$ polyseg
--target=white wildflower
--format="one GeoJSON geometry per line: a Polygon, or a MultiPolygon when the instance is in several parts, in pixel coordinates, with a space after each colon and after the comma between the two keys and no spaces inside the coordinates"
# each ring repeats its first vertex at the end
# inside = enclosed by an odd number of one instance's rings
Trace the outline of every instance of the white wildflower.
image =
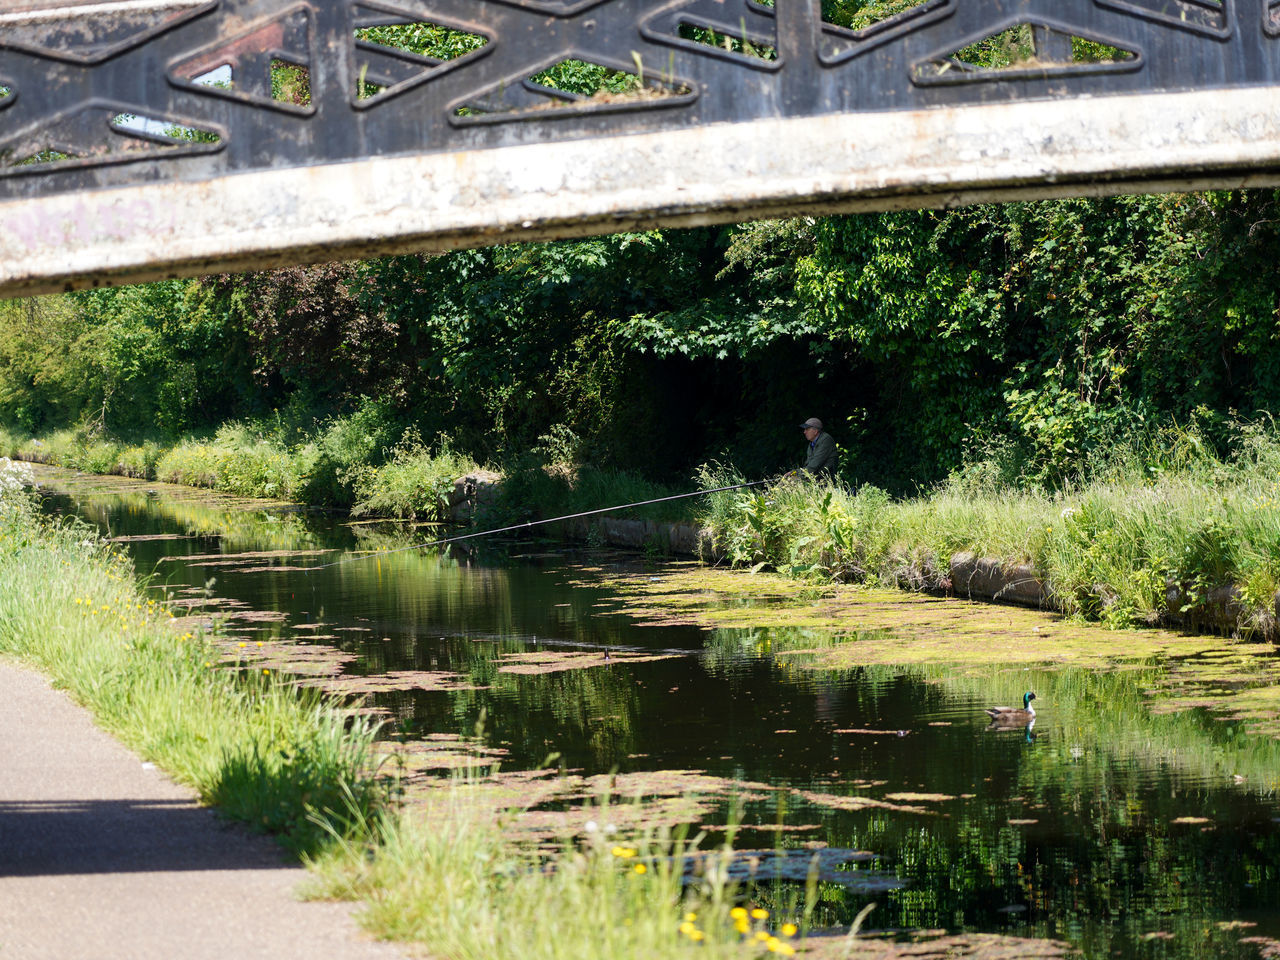
{"type": "Polygon", "coordinates": [[[19,499],[25,496],[25,489],[34,484],[34,477],[28,464],[12,461],[7,458],[0,458],[0,508],[12,508],[19,499]]]}

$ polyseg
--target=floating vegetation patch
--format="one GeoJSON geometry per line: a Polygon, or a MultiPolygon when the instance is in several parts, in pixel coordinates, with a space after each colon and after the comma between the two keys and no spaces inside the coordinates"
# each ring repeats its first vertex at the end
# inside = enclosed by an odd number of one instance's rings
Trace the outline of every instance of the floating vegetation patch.
{"type": "MultiPolygon", "coordinates": [[[[708,657],[741,653],[744,643],[752,652],[784,658],[791,667],[809,671],[842,671],[876,664],[903,668],[948,665],[963,672],[1028,667],[1055,670],[1073,668],[1125,670],[1162,666],[1161,676],[1147,688],[1152,713],[1177,713],[1203,707],[1223,721],[1241,721],[1250,733],[1280,737],[1280,667],[1271,645],[1150,629],[1116,630],[1034,610],[846,585],[801,586],[794,580],[768,574],[749,574],[681,563],[664,566],[658,575],[605,570],[583,585],[608,586],[615,598],[615,609],[643,623],[709,627],[708,657]]],[[[896,731],[871,731],[865,735],[895,735],[896,731]]]]}
{"type": "Polygon", "coordinates": [[[1240,722],[1251,734],[1280,737],[1280,667],[1271,644],[1233,644],[1229,649],[1205,650],[1171,661],[1154,683],[1143,692],[1149,698],[1148,709],[1154,714],[1175,714],[1198,709],[1209,710],[1217,721],[1240,722]]]}
{"type": "Polygon", "coordinates": [[[912,732],[908,729],[891,730],[877,729],[851,728],[838,728],[831,731],[836,734],[862,735],[904,737],[912,732]]]}
{"type": "MultiPolygon", "coordinates": [[[[434,733],[417,740],[382,745],[379,757],[388,761],[402,785],[427,773],[434,774],[492,766],[509,754],[503,748],[487,746],[477,739],[450,734],[434,733]]],[[[550,772],[537,772],[537,777],[546,777],[550,772]]],[[[448,782],[432,777],[442,783],[448,782]]]]}
{"type": "MultiPolygon", "coordinates": [[[[421,746],[415,742],[387,748],[393,758],[404,752],[406,760],[397,771],[402,798],[410,807],[431,806],[430,800],[442,789],[463,790],[468,805],[505,819],[512,835],[537,844],[567,837],[626,836],[645,831],[694,824],[707,829],[723,829],[702,824],[705,819],[720,821],[727,806],[758,802],[788,792],[786,787],[714,776],[698,770],[666,770],[590,776],[567,770],[502,771],[498,764],[506,752],[471,738],[433,735],[421,746]],[[468,770],[466,781],[439,776],[443,771],[468,770]]],[[[795,833],[815,829],[814,824],[789,828],[795,833]]],[[[777,831],[773,824],[756,826],[759,830],[777,831]]],[[[737,829],[753,829],[746,823],[737,829]]]]}
{"type": "Polygon", "coordinates": [[[263,565],[261,561],[265,560],[315,557],[336,552],[331,549],[304,549],[302,550],[280,550],[252,551],[236,553],[217,553],[186,555],[176,554],[160,558],[164,561],[175,561],[191,567],[216,567],[237,568],[233,572],[267,572],[275,570],[304,570],[309,568],[304,566],[263,565]]]}
{"type": "Polygon", "coordinates": [[[228,572],[238,574],[272,573],[291,572],[302,572],[313,568],[309,566],[302,566],[282,564],[245,566],[233,565],[228,565],[228,572]]]}
{"type": "Polygon", "coordinates": [[[642,653],[602,650],[590,652],[570,651],[544,651],[507,654],[499,659],[498,673],[524,675],[536,675],[599,667],[674,659],[690,655],[682,653],[642,653]]]}
{"type": "Polygon", "coordinates": [[[836,810],[859,811],[870,809],[881,809],[904,813],[931,815],[935,812],[923,807],[899,804],[862,796],[842,795],[801,790],[794,790],[794,794],[817,806],[836,810]]]}
{"type": "Polygon", "coordinates": [[[158,541],[191,540],[197,538],[190,535],[183,535],[171,533],[121,536],[106,538],[105,542],[121,544],[126,543],[136,543],[158,541]]]}
{"type": "Polygon", "coordinates": [[[287,620],[287,612],[275,610],[262,610],[240,609],[226,615],[225,619],[226,623],[248,624],[267,623],[277,623],[287,620]]]}
{"type": "Polygon", "coordinates": [[[354,695],[413,690],[433,692],[444,691],[474,691],[488,688],[473,683],[466,676],[450,671],[431,671],[403,670],[365,676],[345,675],[329,678],[315,685],[326,692],[338,695],[354,695]]]}
{"type": "Polygon", "coordinates": [[[213,640],[223,651],[222,662],[246,664],[309,678],[336,677],[349,664],[359,659],[356,654],[345,652],[329,646],[300,643],[285,643],[264,641],[226,640],[213,640]]]}

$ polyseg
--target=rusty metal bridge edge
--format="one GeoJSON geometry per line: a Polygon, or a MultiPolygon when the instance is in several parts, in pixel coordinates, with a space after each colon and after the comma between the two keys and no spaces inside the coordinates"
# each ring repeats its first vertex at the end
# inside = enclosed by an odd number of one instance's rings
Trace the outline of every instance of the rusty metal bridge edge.
{"type": "Polygon", "coordinates": [[[763,17],[753,0],[470,0],[304,3],[255,0],[183,0],[195,15],[176,28],[112,47],[110,36],[67,52],[40,48],[30,31],[6,37],[0,13],[0,121],[0,297],[318,261],[790,215],[950,206],[985,201],[1280,185],[1280,42],[1273,38],[1271,0],[927,0],[909,17],[833,48],[805,0],[782,0],[767,25],[779,62],[762,64],[684,48],[668,22],[720,23],[706,5],[728,3],[763,17]],[[437,21],[487,35],[501,56],[506,16],[536,14],[553,28],[545,46],[466,79],[467,65],[428,64],[372,107],[351,97],[355,47],[341,48],[362,12],[374,6],[385,22],[437,21]],[[1019,22],[1137,52],[1124,73],[1043,70],[948,85],[929,84],[921,69],[964,42],[1019,22]],[[244,96],[193,89],[172,66],[185,60],[218,63],[221,38],[300,12],[310,17],[307,52],[281,50],[281,31],[260,51],[309,67],[313,99],[305,111],[266,102],[246,82],[244,96]],[[535,67],[571,55],[608,65],[654,43],[669,45],[668,70],[682,79],[678,95],[660,107],[581,103],[564,110],[524,109],[541,90],[520,82],[535,67]],[[101,117],[133,112],[220,132],[217,148],[196,149],[107,127],[101,117]],[[86,158],[69,165],[3,167],[6,143],[86,158]],[[492,103],[495,83],[526,98],[482,125],[458,122],[492,103]],[[594,51],[565,25],[591,12],[594,51]],[[1161,14],[1178,4],[1198,12],[1190,28],[1161,14]],[[83,138],[100,135],[142,145],[132,154],[109,138],[101,153],[83,138]],[[327,16],[334,43],[317,43],[327,16]],[[734,102],[743,90],[756,94],[746,109],[734,102]]]}

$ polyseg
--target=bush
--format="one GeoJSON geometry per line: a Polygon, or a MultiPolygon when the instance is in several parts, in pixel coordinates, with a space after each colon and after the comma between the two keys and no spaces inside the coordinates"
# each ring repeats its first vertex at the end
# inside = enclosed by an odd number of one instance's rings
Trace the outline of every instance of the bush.
{"type": "Polygon", "coordinates": [[[303,444],[298,453],[300,475],[304,478],[301,497],[305,502],[349,506],[355,501],[353,481],[361,466],[378,466],[395,439],[396,431],[394,417],[388,402],[364,398],[359,408],[349,416],[334,418],[322,424],[317,435],[303,444]]]}
{"type": "Polygon", "coordinates": [[[448,520],[450,516],[450,496],[456,479],[479,468],[472,460],[452,452],[446,442],[436,453],[426,447],[417,431],[412,428],[405,432],[399,443],[392,449],[390,461],[378,467],[368,466],[358,467],[350,471],[355,501],[351,513],[356,516],[373,514],[414,519],[421,518],[440,521],[448,520]]]}

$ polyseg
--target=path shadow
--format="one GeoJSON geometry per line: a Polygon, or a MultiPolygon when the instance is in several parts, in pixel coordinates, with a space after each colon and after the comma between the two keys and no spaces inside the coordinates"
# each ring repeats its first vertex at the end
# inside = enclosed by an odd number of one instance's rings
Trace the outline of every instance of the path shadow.
{"type": "Polygon", "coordinates": [[[0,877],[136,872],[263,869],[297,867],[274,841],[219,817],[214,811],[183,800],[137,800],[51,801],[0,801],[0,877]]]}

